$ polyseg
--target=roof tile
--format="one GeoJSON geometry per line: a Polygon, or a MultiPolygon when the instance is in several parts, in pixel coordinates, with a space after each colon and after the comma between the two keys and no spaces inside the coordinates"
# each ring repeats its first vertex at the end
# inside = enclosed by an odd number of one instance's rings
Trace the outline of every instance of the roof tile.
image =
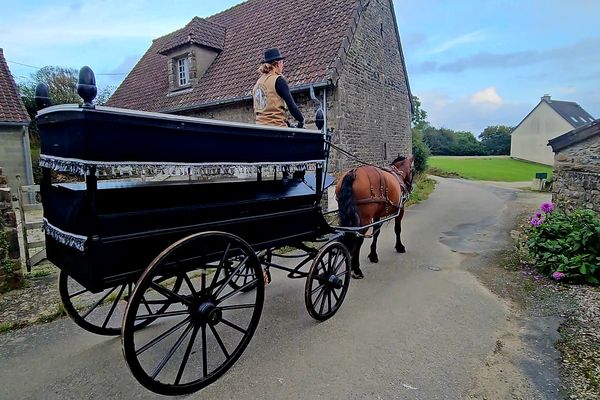
{"type": "Polygon", "coordinates": [[[279,0],[250,0],[206,19],[195,18],[182,29],[157,39],[109,100],[108,105],[150,111],[174,111],[178,109],[205,105],[249,96],[258,76],[257,70],[265,48],[278,46],[286,58],[286,76],[292,88],[299,85],[326,81],[330,76],[343,40],[351,32],[350,25],[358,4],[358,0],[290,0],[283,2],[279,0]],[[167,56],[159,54],[189,42],[190,32],[192,39],[198,43],[223,50],[189,93],[168,96],[167,56]]]}

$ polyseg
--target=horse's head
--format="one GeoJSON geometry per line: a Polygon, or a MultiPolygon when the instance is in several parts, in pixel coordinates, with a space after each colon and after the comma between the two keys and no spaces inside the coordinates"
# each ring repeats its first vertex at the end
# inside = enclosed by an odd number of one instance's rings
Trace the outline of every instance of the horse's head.
{"type": "Polygon", "coordinates": [[[409,192],[412,191],[413,181],[416,171],[414,163],[414,155],[410,154],[408,157],[400,156],[393,161],[392,164],[399,173],[400,176],[403,180],[406,185],[409,192]]]}

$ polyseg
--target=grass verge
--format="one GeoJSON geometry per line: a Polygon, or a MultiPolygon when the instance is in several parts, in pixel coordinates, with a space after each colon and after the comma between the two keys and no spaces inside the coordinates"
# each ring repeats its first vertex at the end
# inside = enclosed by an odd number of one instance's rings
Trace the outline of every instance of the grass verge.
{"type": "Polygon", "coordinates": [[[446,177],[457,177],[476,180],[510,182],[529,181],[535,178],[535,174],[539,172],[547,173],[549,179],[552,175],[552,167],[546,165],[512,159],[508,157],[461,157],[431,156],[428,161],[430,168],[428,172],[431,174],[446,177]]]}
{"type": "Polygon", "coordinates": [[[428,178],[425,174],[419,174],[415,179],[413,187],[413,191],[407,203],[406,202],[406,207],[410,207],[412,205],[417,204],[424,201],[428,198],[435,188],[436,182],[432,179],[428,178]]]}

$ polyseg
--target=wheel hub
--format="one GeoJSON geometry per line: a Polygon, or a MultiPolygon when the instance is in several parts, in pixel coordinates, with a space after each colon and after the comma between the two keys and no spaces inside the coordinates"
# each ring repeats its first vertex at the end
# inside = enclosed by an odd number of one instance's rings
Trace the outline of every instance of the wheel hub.
{"type": "Polygon", "coordinates": [[[195,309],[197,310],[193,315],[194,320],[198,323],[207,323],[214,326],[220,322],[222,318],[222,312],[211,300],[207,300],[200,303],[200,305],[195,309]]]}
{"type": "Polygon", "coordinates": [[[343,287],[343,281],[338,277],[334,275],[330,275],[327,279],[327,285],[332,288],[337,289],[339,289],[343,287]]]}

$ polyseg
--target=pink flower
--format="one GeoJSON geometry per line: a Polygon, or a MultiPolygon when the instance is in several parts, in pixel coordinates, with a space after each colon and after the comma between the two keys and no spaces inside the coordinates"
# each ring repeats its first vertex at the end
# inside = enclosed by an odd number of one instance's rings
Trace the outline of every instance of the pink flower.
{"type": "Polygon", "coordinates": [[[560,281],[564,279],[567,276],[564,273],[557,271],[552,274],[552,278],[556,280],[556,281],[560,281]]]}
{"type": "Polygon", "coordinates": [[[542,217],[542,211],[538,210],[537,209],[534,213],[534,218],[541,219],[542,217]]]}
{"type": "Polygon", "coordinates": [[[541,204],[540,209],[545,213],[550,213],[554,210],[554,206],[552,202],[545,202],[541,204]]]}

